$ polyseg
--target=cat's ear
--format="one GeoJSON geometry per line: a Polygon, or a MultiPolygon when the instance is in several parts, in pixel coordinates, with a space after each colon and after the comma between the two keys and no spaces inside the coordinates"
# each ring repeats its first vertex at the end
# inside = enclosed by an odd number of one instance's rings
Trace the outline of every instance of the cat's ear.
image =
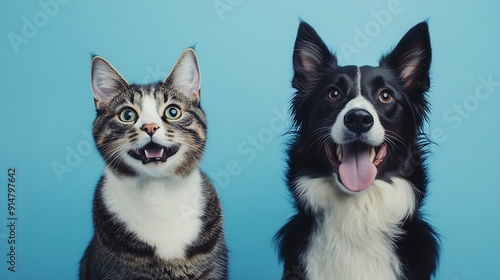
{"type": "Polygon", "coordinates": [[[327,65],[337,66],[337,60],[334,54],[333,56],[324,42],[317,33],[314,28],[304,21],[301,21],[298,30],[293,53],[293,62],[294,74],[292,82],[293,87],[299,90],[302,90],[308,87],[316,78],[321,69],[327,65]]]}
{"type": "Polygon", "coordinates": [[[98,56],[93,56],[91,64],[91,84],[93,92],[95,105],[97,109],[105,108],[114,97],[121,92],[123,92],[128,87],[128,83],[111,64],[102,57],[98,56]]]}
{"type": "Polygon", "coordinates": [[[427,22],[421,22],[409,30],[391,52],[380,60],[380,66],[385,67],[383,66],[396,70],[400,77],[405,88],[410,92],[422,93],[428,90],[430,86],[430,81],[429,74],[431,62],[431,48],[429,31],[427,22]]]}
{"type": "Polygon", "coordinates": [[[193,48],[188,48],[181,54],[172,70],[164,82],[166,85],[175,89],[186,96],[191,100],[198,104],[201,96],[200,87],[201,78],[198,63],[197,57],[195,52],[193,48]]]}

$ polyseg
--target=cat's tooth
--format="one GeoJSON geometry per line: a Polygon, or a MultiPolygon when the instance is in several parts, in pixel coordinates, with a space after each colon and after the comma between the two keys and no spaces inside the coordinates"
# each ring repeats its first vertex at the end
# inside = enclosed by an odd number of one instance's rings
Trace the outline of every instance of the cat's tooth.
{"type": "Polygon", "coordinates": [[[376,152],[374,147],[373,146],[370,150],[369,158],[371,163],[373,163],[376,156],[376,152]]]}
{"type": "Polygon", "coordinates": [[[340,164],[342,161],[342,146],[340,145],[338,145],[337,150],[337,157],[340,164]]]}
{"type": "Polygon", "coordinates": [[[146,158],[149,158],[149,154],[147,150],[145,149],[144,151],[146,158]]]}

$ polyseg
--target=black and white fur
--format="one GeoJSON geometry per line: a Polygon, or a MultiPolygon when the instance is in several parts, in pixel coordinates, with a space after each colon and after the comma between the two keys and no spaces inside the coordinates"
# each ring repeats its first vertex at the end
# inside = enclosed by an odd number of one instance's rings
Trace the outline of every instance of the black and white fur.
{"type": "Polygon", "coordinates": [[[291,109],[296,130],[288,150],[287,182],[297,211],[276,235],[280,258],[284,263],[283,279],[326,280],[419,280],[430,279],[436,270],[439,252],[438,240],[435,231],[424,219],[420,210],[426,194],[428,177],[425,162],[427,141],[422,129],[429,108],[426,94],[430,86],[431,48],[427,22],[423,22],[412,28],[389,54],[382,57],[379,66],[339,66],[336,59],[312,27],[304,22],[300,23],[293,56],[294,69],[293,86],[297,91],[291,103],[291,109]]]}

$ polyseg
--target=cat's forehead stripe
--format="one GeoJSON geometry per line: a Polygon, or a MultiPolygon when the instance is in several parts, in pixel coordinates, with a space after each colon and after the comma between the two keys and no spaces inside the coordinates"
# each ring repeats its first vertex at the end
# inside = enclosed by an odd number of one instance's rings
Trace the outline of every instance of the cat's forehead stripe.
{"type": "Polygon", "coordinates": [[[135,93],[131,94],[129,96],[129,102],[132,104],[134,104],[135,97],[135,93]]]}

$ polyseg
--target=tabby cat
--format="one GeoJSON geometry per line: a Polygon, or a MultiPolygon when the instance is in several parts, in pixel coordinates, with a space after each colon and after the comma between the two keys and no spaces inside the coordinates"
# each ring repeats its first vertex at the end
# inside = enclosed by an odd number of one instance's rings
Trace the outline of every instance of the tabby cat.
{"type": "Polygon", "coordinates": [[[93,204],[94,235],[81,260],[79,279],[227,279],[227,250],[224,236],[221,206],[215,190],[208,178],[198,167],[205,147],[206,135],[206,118],[200,106],[200,74],[195,50],[189,48],[182,53],[168,77],[162,82],[143,85],[129,84],[103,57],[93,56],[91,68],[91,82],[97,114],[93,127],[93,135],[96,146],[105,163],[105,170],[96,187],[93,204]]]}

